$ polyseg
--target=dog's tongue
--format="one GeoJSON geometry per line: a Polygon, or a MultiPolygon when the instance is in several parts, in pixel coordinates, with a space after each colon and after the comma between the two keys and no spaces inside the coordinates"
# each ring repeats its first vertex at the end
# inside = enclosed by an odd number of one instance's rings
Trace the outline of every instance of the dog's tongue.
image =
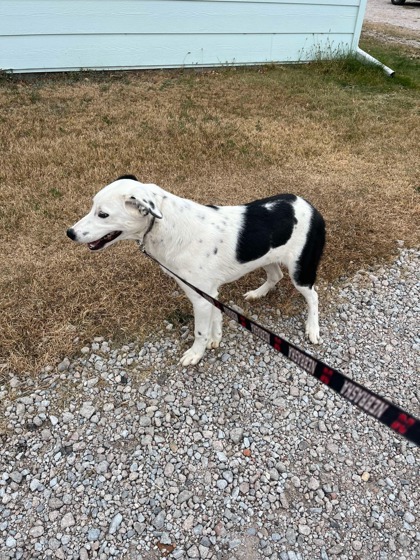
{"type": "Polygon", "coordinates": [[[90,250],[98,250],[103,248],[108,242],[112,241],[118,237],[121,233],[121,231],[114,231],[107,234],[98,240],[88,243],[88,246],[90,250]]]}
{"type": "Polygon", "coordinates": [[[89,249],[91,250],[95,250],[99,248],[104,244],[103,239],[99,239],[99,240],[89,243],[88,244],[89,249]]]}

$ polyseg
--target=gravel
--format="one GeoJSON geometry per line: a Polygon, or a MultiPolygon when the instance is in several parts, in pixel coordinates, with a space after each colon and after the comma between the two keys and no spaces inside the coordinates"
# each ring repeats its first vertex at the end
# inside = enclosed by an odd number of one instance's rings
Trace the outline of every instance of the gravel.
{"type": "Polygon", "coordinates": [[[408,0],[407,3],[401,6],[396,6],[391,3],[391,0],[367,0],[367,5],[364,20],[376,24],[383,24],[400,27],[412,31],[420,31],[420,12],[418,4],[415,0],[411,1],[408,0]]]}
{"type": "MultiPolygon", "coordinates": [[[[79,356],[45,368],[36,376],[18,376],[11,371],[0,391],[2,419],[0,469],[0,558],[121,559],[193,558],[204,559],[350,560],[355,559],[406,560],[420,558],[419,449],[358,410],[246,332],[227,320],[222,348],[209,352],[197,367],[181,368],[177,362],[190,341],[190,326],[167,325],[143,344],[133,343],[118,347],[100,337],[82,349],[79,356]]],[[[418,416],[420,391],[418,379],[419,351],[420,280],[419,251],[401,248],[396,262],[320,288],[322,344],[309,349],[326,362],[418,416]]],[[[258,313],[258,320],[298,345],[308,348],[302,331],[304,304],[297,317],[283,317],[275,302],[282,297],[281,285],[274,295],[247,308],[249,313],[258,313]]]]}

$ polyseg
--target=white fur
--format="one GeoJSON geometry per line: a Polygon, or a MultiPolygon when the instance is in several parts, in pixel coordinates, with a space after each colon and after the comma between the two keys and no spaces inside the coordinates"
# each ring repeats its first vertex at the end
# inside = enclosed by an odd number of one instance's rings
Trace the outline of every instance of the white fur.
{"type": "MultiPolygon", "coordinates": [[[[267,280],[262,286],[244,295],[247,300],[253,300],[266,295],[283,276],[279,264],[283,264],[288,268],[292,281],[296,264],[308,235],[313,208],[300,197],[293,204],[298,221],[290,238],[285,244],[270,250],[259,259],[244,263],[238,262],[236,255],[238,236],[243,222],[244,206],[230,206],[220,207],[216,210],[176,196],[153,184],[143,184],[137,181],[124,178],[111,183],[95,195],[91,211],[68,231],[68,235],[76,242],[89,244],[114,231],[122,231],[117,238],[105,244],[104,248],[120,240],[127,239],[142,240],[154,219],[153,225],[145,240],[146,250],[165,266],[212,296],[217,298],[219,286],[235,280],[262,266],[267,274],[267,280]],[[108,217],[98,217],[106,213],[108,217]]],[[[182,366],[197,364],[204,354],[206,348],[217,348],[222,338],[222,317],[221,312],[192,290],[175,278],[193,305],[195,324],[195,339],[191,348],[185,352],[181,360],[182,366]]],[[[318,308],[318,298],[315,289],[299,286],[294,282],[295,286],[304,296],[308,305],[307,334],[313,343],[319,343],[318,308]]]]}

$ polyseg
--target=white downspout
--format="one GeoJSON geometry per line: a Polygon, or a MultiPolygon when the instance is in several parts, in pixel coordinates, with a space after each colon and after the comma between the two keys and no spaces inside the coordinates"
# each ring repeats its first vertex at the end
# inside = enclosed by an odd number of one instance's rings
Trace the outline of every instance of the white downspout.
{"type": "Polygon", "coordinates": [[[357,46],[356,55],[356,56],[362,60],[362,61],[374,64],[380,66],[388,76],[392,77],[395,73],[392,69],[388,67],[375,58],[370,55],[358,47],[357,46]]]}
{"type": "Polygon", "coordinates": [[[355,54],[358,58],[364,62],[377,65],[381,67],[388,76],[392,76],[396,73],[391,69],[361,49],[360,49],[358,45],[361,33],[368,0],[358,0],[359,6],[354,31],[352,43],[351,48],[351,52],[355,54]]]}

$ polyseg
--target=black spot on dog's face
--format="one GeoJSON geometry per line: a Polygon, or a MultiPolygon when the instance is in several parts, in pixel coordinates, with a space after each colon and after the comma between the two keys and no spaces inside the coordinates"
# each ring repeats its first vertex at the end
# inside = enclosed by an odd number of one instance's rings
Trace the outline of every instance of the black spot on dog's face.
{"type": "Polygon", "coordinates": [[[213,252],[215,255],[217,254],[218,250],[218,248],[216,247],[213,252]]]}

